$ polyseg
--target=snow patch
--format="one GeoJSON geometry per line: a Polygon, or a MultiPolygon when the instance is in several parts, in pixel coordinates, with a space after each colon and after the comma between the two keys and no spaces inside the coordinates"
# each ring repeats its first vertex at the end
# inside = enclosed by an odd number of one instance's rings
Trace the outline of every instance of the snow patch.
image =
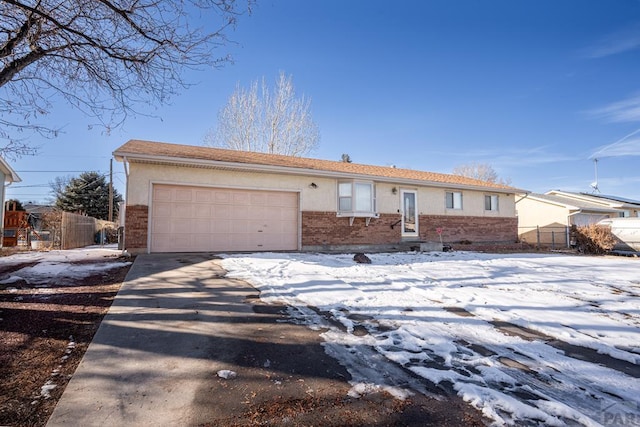
{"type": "Polygon", "coordinates": [[[351,396],[384,390],[399,398],[415,391],[427,394],[435,387],[455,392],[499,425],[543,424],[548,425],[601,425],[604,402],[610,408],[623,408],[625,418],[640,419],[640,343],[640,292],[637,281],[638,260],[631,258],[591,257],[550,254],[484,254],[469,252],[405,253],[371,254],[371,265],[356,264],[350,255],[258,253],[225,255],[222,264],[230,277],[247,280],[260,290],[262,300],[290,305],[291,321],[327,331],[322,334],[325,351],[340,361],[352,376],[351,396]],[[564,342],[577,352],[582,348],[604,355],[600,361],[586,351],[573,357],[553,346],[554,342],[564,342]]]}

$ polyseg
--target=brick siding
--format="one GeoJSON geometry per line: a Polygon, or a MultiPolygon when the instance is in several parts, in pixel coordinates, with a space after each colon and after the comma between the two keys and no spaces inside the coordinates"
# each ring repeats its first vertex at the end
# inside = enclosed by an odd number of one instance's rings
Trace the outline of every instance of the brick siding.
{"type": "Polygon", "coordinates": [[[317,212],[302,211],[302,234],[301,238],[303,248],[310,246],[345,245],[372,245],[393,244],[401,241],[401,229],[400,224],[395,225],[392,230],[391,225],[401,218],[396,214],[381,214],[379,218],[372,218],[368,226],[365,225],[365,218],[355,218],[353,225],[349,225],[349,218],[343,217],[337,217],[335,212],[317,212]]]}
{"type": "Polygon", "coordinates": [[[439,237],[436,230],[442,227],[442,238],[445,243],[452,243],[462,241],[468,241],[474,243],[512,243],[517,241],[518,237],[518,221],[516,217],[504,218],[506,217],[485,217],[451,216],[421,215],[419,219],[419,225],[420,239],[426,241],[438,241],[439,237]]]}
{"type": "MultiPolygon", "coordinates": [[[[395,223],[401,219],[400,214],[381,214],[379,218],[372,218],[366,227],[364,218],[355,218],[352,226],[349,225],[349,218],[337,217],[335,212],[314,212],[304,211],[302,215],[302,248],[309,247],[352,245],[394,245],[402,242],[401,225],[395,223]]],[[[437,227],[443,229],[442,236],[444,243],[450,243],[461,241],[469,241],[475,243],[501,242],[510,243],[517,241],[517,218],[444,216],[420,215],[419,220],[419,241],[438,241],[437,227]]]]}
{"type": "Polygon", "coordinates": [[[148,206],[144,205],[127,205],[125,211],[125,249],[131,253],[142,253],[147,251],[147,240],[149,212],[148,206]]]}

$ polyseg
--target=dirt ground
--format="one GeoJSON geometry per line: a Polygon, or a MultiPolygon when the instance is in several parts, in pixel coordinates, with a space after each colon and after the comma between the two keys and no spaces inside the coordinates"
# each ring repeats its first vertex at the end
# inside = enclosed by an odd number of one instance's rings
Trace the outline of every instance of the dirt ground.
{"type": "MultiPolygon", "coordinates": [[[[0,286],[0,422],[1,426],[44,426],[79,363],[126,276],[129,266],[92,274],[82,278],[71,278],[59,273],[48,283],[35,286],[20,282],[0,286]]],[[[300,385],[301,392],[290,395],[266,390],[245,390],[246,384],[222,381],[219,386],[233,395],[233,388],[243,388],[237,391],[254,398],[239,403],[237,410],[223,421],[217,417],[215,422],[201,422],[202,426],[231,425],[363,426],[481,426],[487,424],[481,415],[456,397],[443,394],[440,400],[417,394],[405,400],[398,400],[383,392],[375,393],[358,398],[347,397],[350,386],[347,381],[350,375],[345,371],[333,378],[321,397],[304,393],[305,377],[298,375],[300,364],[331,363],[320,344],[294,361],[290,355],[274,354],[273,359],[282,358],[283,364],[288,360],[292,374],[289,379],[300,385]]],[[[255,312],[268,311],[284,319],[282,307],[264,306],[255,294],[253,301],[247,301],[255,312]]],[[[0,278],[33,264],[4,264],[0,256],[0,278]]],[[[250,357],[256,349],[243,349],[244,357],[250,357]]],[[[122,261],[119,257],[109,257],[99,262],[122,261]]]]}
{"type": "MultiPolygon", "coordinates": [[[[14,283],[9,286],[0,285],[0,387],[0,426],[41,426],[45,425],[64,389],[80,361],[126,276],[129,266],[74,279],[65,278],[58,275],[47,285],[32,286],[26,283],[14,283]]],[[[30,263],[4,265],[0,256],[0,278],[31,265],[30,263]]],[[[100,262],[120,260],[116,258],[108,258],[100,262]]]]}

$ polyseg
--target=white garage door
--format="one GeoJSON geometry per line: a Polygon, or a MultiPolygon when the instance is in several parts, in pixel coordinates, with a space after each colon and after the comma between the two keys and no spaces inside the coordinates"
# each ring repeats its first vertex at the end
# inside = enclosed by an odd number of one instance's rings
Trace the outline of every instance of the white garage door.
{"type": "Polygon", "coordinates": [[[153,190],[150,231],[151,235],[151,252],[251,251],[298,250],[298,194],[291,192],[262,191],[168,185],[154,185],[153,190]]]}
{"type": "Polygon", "coordinates": [[[597,223],[603,219],[609,218],[607,214],[588,214],[582,213],[573,216],[573,220],[572,223],[577,226],[586,226],[597,223]]]}

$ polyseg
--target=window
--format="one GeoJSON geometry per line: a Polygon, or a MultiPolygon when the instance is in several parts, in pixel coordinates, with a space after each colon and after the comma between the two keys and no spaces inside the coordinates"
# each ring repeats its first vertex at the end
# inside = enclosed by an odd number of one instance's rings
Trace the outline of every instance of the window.
{"type": "Polygon", "coordinates": [[[352,183],[347,183],[341,182],[343,183],[339,183],[338,191],[339,195],[339,211],[352,211],[352,200],[353,188],[352,183]]]}
{"type": "Polygon", "coordinates": [[[370,214],[375,212],[375,188],[373,182],[367,182],[352,181],[348,182],[338,182],[338,210],[342,213],[366,213],[370,214]]]}
{"type": "Polygon", "coordinates": [[[446,192],[446,208],[449,209],[462,209],[462,193],[460,192],[446,192]]]}
{"type": "Polygon", "coordinates": [[[485,210],[490,211],[498,211],[498,201],[499,199],[497,195],[485,195],[485,210]]]}

